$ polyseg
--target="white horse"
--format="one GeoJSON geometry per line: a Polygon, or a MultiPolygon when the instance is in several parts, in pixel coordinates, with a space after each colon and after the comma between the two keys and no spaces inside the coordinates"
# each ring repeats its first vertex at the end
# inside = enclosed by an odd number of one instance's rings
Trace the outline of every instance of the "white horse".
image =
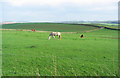
{"type": "Polygon", "coordinates": [[[59,32],[51,32],[49,36],[48,41],[51,37],[52,35],[55,40],[55,36],[58,36],[58,39],[62,40],[61,39],[61,33],[59,32]]]}

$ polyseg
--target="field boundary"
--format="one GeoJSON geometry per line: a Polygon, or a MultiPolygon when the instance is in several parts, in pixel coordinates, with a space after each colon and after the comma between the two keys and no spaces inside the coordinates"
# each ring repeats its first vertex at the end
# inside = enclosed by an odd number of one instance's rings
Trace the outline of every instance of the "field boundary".
{"type": "Polygon", "coordinates": [[[111,30],[115,30],[120,31],[120,29],[117,29],[104,26],[100,27],[102,26],[93,25],[87,24],[72,24],[75,25],[81,25],[94,27],[107,29],[111,30]]]}
{"type": "MultiPolygon", "coordinates": [[[[32,30],[20,29],[0,29],[1,30],[10,30],[21,31],[32,31],[32,30]]],[[[53,32],[51,31],[37,31],[37,30],[34,32],[53,32]]]]}
{"type": "MultiPolygon", "coordinates": [[[[23,29],[0,29],[1,30],[8,30],[21,31],[25,31],[38,32],[55,32],[53,31],[41,31],[37,30],[35,31],[23,29]]],[[[92,30],[82,31],[83,32],[89,32],[99,30],[100,29],[104,29],[102,28],[97,28],[92,30]]],[[[79,32],[60,32],[63,33],[81,33],[79,32]]]]}

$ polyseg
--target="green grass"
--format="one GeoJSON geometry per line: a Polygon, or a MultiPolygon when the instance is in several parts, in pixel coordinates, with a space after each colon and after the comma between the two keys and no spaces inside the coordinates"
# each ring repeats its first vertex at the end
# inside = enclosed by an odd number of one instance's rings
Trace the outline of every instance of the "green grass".
{"type": "Polygon", "coordinates": [[[118,75],[118,39],[111,39],[111,37],[116,38],[118,38],[118,31],[103,29],[99,30],[86,33],[62,33],[62,39],[57,41],[57,37],[55,40],[51,39],[52,40],[47,40],[50,33],[44,32],[37,32],[17,31],[8,31],[4,30],[3,32],[2,39],[3,39],[2,46],[3,50],[2,55],[2,72],[3,76],[56,76],[105,76],[114,76],[118,75]],[[82,39],[79,39],[81,34],[83,34],[86,36],[82,39]]]}
{"type": "Polygon", "coordinates": [[[31,29],[29,30],[34,29],[44,31],[52,31],[67,32],[81,32],[89,30],[96,29],[96,27],[85,26],[83,25],[79,25],[65,24],[51,23],[18,23],[16,24],[3,24],[2,28],[11,29],[31,29]]]}
{"type": "Polygon", "coordinates": [[[90,25],[94,25],[102,27],[106,27],[116,29],[120,29],[118,26],[118,24],[111,24],[107,23],[104,23],[100,24],[92,24],[90,25]]]}

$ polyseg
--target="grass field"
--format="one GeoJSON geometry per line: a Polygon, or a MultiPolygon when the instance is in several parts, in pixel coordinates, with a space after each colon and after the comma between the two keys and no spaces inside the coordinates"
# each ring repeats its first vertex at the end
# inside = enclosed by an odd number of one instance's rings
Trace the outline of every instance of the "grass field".
{"type": "Polygon", "coordinates": [[[17,23],[15,24],[3,24],[2,28],[13,29],[29,29],[29,30],[33,29],[43,31],[52,31],[67,32],[81,32],[90,30],[95,29],[97,28],[95,27],[93,27],[81,25],[76,25],[68,24],[64,24],[58,23],[60,24],[56,23],[17,23]]]}
{"type": "MultiPolygon", "coordinates": [[[[46,32],[41,32],[15,31],[11,31],[3,30],[2,41],[3,52],[2,53],[2,72],[3,76],[117,76],[118,74],[118,31],[112,30],[102,29],[90,32],[72,33],[62,33],[62,39],[57,41],[57,37],[55,40],[51,39],[52,40],[47,40],[50,33],[46,32]],[[82,39],[79,39],[81,34],[83,34],[86,36],[82,39]]],[[[45,29],[46,28],[46,30],[64,31],[69,32],[67,31],[79,31],[81,30],[76,27],[78,26],[74,27],[77,28],[74,30],[71,26],[70,29],[65,30],[65,28],[63,25],[63,29],[59,30],[54,28],[50,28],[46,25],[47,27],[43,27],[35,28],[41,30],[45,29]]],[[[81,31],[92,29],[96,29],[94,27],[90,28],[84,27],[81,31]]],[[[70,25],[66,25],[66,27],[69,26],[70,25]]],[[[15,24],[14,28],[17,24],[15,24]]],[[[32,24],[29,25],[33,26],[32,24]]],[[[48,25],[51,26],[53,25],[48,25]]],[[[18,28],[19,30],[19,25],[18,28]]],[[[27,28],[30,29],[32,28],[27,28]]]]}
{"type": "Polygon", "coordinates": [[[107,23],[103,23],[101,24],[90,24],[93,25],[102,27],[106,27],[116,29],[120,29],[119,25],[117,24],[111,24],[107,23]]]}

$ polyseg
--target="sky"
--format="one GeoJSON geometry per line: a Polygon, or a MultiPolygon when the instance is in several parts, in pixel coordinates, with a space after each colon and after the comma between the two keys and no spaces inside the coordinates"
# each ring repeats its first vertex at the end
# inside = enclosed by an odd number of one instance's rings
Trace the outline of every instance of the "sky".
{"type": "Polygon", "coordinates": [[[0,13],[0,17],[3,19],[0,19],[1,20],[4,22],[52,22],[69,21],[106,21],[117,20],[118,18],[118,1],[120,0],[1,0],[0,3],[1,12],[0,13]]]}

